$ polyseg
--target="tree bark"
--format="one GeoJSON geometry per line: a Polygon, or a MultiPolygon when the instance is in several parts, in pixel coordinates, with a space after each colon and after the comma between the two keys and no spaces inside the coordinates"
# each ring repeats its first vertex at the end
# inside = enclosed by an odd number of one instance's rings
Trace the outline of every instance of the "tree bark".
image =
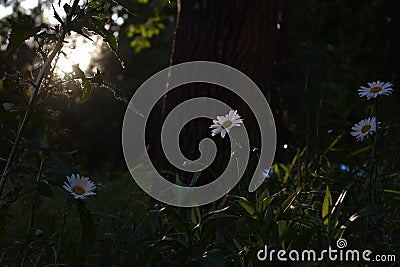
{"type": "MultiPolygon", "coordinates": [[[[187,0],[178,2],[178,10],[177,25],[175,34],[171,59],[171,65],[192,61],[212,61],[226,64],[239,70],[251,78],[263,91],[267,98],[276,79],[273,73],[273,65],[276,55],[271,55],[272,47],[270,37],[276,33],[276,16],[272,14],[276,9],[272,1],[258,0],[187,0]]],[[[260,137],[256,120],[248,106],[239,97],[225,89],[208,84],[190,84],[178,88],[165,95],[162,113],[162,118],[166,117],[173,108],[184,101],[195,97],[204,96],[212,98],[217,98],[237,110],[244,120],[247,131],[249,135],[252,148],[260,148],[260,137]]],[[[187,124],[181,132],[180,148],[185,156],[190,159],[195,159],[199,157],[198,144],[201,139],[211,136],[209,127],[212,121],[204,119],[199,119],[187,124]]],[[[206,183],[221,174],[229,160],[230,155],[229,144],[229,139],[217,136],[212,139],[216,142],[218,149],[217,157],[208,170],[203,172],[198,185],[206,183]]],[[[162,146],[158,145],[152,150],[157,159],[156,164],[158,169],[172,169],[160,151],[162,146]]],[[[191,175],[177,171],[180,175],[190,180],[191,175]]],[[[250,162],[255,162],[256,154],[252,153],[250,162]]]]}

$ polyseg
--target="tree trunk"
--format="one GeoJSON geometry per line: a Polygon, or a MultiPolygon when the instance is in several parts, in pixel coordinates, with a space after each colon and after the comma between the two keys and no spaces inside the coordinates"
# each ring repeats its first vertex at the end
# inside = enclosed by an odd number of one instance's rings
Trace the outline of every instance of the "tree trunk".
{"type": "MultiPolygon", "coordinates": [[[[251,78],[263,91],[267,98],[276,80],[272,67],[277,55],[272,55],[271,37],[276,33],[276,16],[272,15],[276,9],[272,1],[258,0],[187,0],[178,2],[178,12],[177,23],[171,59],[171,65],[192,61],[212,61],[226,64],[239,70],[251,78]]],[[[256,120],[248,106],[239,97],[225,89],[208,84],[190,84],[178,88],[165,95],[164,99],[162,115],[164,119],[174,107],[186,100],[196,97],[204,96],[218,99],[236,109],[245,121],[245,125],[250,138],[251,148],[260,148],[260,136],[256,120]]],[[[199,157],[198,144],[201,139],[212,136],[209,127],[213,121],[205,119],[199,119],[187,124],[180,133],[180,149],[186,157],[193,160],[199,157]]],[[[206,183],[222,173],[229,160],[230,154],[229,145],[229,139],[218,136],[212,138],[217,143],[218,151],[216,159],[207,171],[203,171],[200,181],[197,185],[206,183]]],[[[169,170],[173,167],[168,164],[166,159],[160,152],[162,147],[158,145],[152,150],[157,159],[156,164],[157,169],[169,170]]],[[[176,170],[180,175],[190,180],[191,175],[176,170]]],[[[257,155],[253,152],[249,162],[254,162],[257,155]]]]}

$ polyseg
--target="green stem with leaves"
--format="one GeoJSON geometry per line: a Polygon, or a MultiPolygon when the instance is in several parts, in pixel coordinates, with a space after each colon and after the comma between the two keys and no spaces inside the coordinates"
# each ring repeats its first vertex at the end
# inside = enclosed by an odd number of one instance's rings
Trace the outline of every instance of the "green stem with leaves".
{"type": "Polygon", "coordinates": [[[53,60],[56,56],[61,50],[63,46],[65,38],[70,29],[69,29],[71,21],[80,0],[74,0],[72,7],[67,15],[64,25],[59,38],[54,48],[43,64],[39,73],[33,85],[33,89],[24,115],[22,120],[18,128],[16,137],[11,150],[8,157],[7,162],[2,173],[0,181],[0,200],[2,197],[4,189],[7,179],[8,175],[11,170],[19,148],[22,137],[29,121],[30,116],[32,112],[35,101],[37,97],[43,81],[50,67],[53,60]]]}

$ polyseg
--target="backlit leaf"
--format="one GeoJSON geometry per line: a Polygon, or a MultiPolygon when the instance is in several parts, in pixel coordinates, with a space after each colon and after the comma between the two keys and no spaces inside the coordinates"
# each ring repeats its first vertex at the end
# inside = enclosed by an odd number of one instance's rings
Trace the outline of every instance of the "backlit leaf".
{"type": "Polygon", "coordinates": [[[87,79],[83,79],[82,82],[82,92],[81,103],[83,103],[87,101],[88,100],[92,90],[92,87],[90,81],[87,79]]]}
{"type": "Polygon", "coordinates": [[[23,44],[23,42],[33,36],[40,31],[41,27],[35,27],[34,22],[32,18],[26,15],[20,15],[17,20],[7,19],[11,26],[11,33],[9,39],[9,43],[6,50],[6,57],[11,55],[18,51],[19,47],[23,44]]]}
{"type": "Polygon", "coordinates": [[[324,224],[327,225],[329,224],[330,216],[330,212],[332,205],[332,198],[328,187],[327,185],[326,192],[323,203],[322,208],[322,219],[324,224]]]}

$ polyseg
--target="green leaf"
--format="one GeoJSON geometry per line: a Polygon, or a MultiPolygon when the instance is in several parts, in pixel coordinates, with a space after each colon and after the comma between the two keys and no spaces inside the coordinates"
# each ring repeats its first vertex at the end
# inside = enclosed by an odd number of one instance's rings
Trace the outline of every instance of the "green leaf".
{"type": "Polygon", "coordinates": [[[264,213],[268,206],[270,205],[274,198],[274,195],[270,195],[270,196],[264,198],[261,202],[259,206],[259,211],[260,213],[264,213]]]}
{"type": "Polygon", "coordinates": [[[337,136],[329,146],[328,149],[330,151],[337,151],[342,149],[339,149],[335,148],[335,145],[339,142],[343,135],[338,135],[340,136],[337,136]]]}
{"type": "Polygon", "coordinates": [[[82,82],[82,92],[81,103],[83,103],[87,101],[88,100],[92,90],[92,87],[90,81],[87,79],[83,79],[82,82]]]}
{"type": "Polygon", "coordinates": [[[102,36],[104,41],[108,44],[109,47],[112,51],[117,57],[122,67],[124,67],[124,63],[121,57],[120,56],[118,49],[118,43],[116,37],[105,28],[105,21],[100,20],[93,17],[90,18],[90,23],[86,23],[84,26],[102,36]]]}
{"type": "Polygon", "coordinates": [[[175,183],[180,186],[187,186],[180,178],[178,174],[176,174],[176,176],[175,183]]]}
{"type": "Polygon", "coordinates": [[[220,249],[214,249],[205,252],[200,259],[196,260],[204,266],[214,266],[216,267],[221,266],[221,267],[225,266],[223,257],[222,253],[220,249]]]}
{"type": "Polygon", "coordinates": [[[319,229],[316,231],[323,231],[320,229],[323,229],[323,225],[321,221],[317,218],[313,216],[305,214],[286,214],[282,216],[281,217],[282,220],[293,221],[298,223],[303,226],[307,228],[314,229],[319,229]]]}
{"type": "Polygon", "coordinates": [[[82,103],[86,102],[89,99],[92,89],[91,81],[94,80],[98,81],[101,80],[102,82],[102,77],[98,70],[95,76],[91,78],[87,78],[85,77],[85,73],[81,70],[78,64],[74,64],[72,67],[74,72],[73,77],[75,79],[81,79],[81,87],[82,91],[81,102],[82,103]]]}
{"type": "Polygon", "coordinates": [[[255,214],[255,210],[251,205],[251,204],[246,198],[242,197],[238,200],[238,204],[241,206],[252,216],[255,214]]]}
{"type": "Polygon", "coordinates": [[[54,7],[54,5],[52,5],[53,10],[54,14],[54,16],[58,22],[62,25],[64,25],[64,23],[60,16],[59,15],[56,11],[54,7]]]}
{"type": "Polygon", "coordinates": [[[384,212],[384,208],[382,206],[376,205],[370,205],[355,213],[351,216],[350,217],[344,225],[342,225],[335,235],[335,239],[342,237],[345,231],[351,224],[351,223],[360,218],[370,216],[378,216],[379,214],[384,212]]]}
{"type": "Polygon", "coordinates": [[[243,251],[243,246],[235,239],[233,239],[233,242],[239,252],[243,251]]]}
{"type": "Polygon", "coordinates": [[[355,156],[363,153],[368,151],[372,149],[372,146],[367,146],[365,147],[360,149],[356,151],[349,154],[351,156],[355,156]]]}
{"type": "Polygon", "coordinates": [[[222,209],[212,211],[208,213],[203,216],[203,225],[209,222],[210,221],[217,219],[228,218],[234,218],[236,219],[241,218],[238,215],[228,214],[224,211],[226,211],[230,208],[229,206],[222,209]]]}
{"type": "Polygon", "coordinates": [[[383,211],[382,207],[375,205],[370,205],[372,206],[368,206],[357,212],[350,217],[348,221],[351,222],[352,222],[361,217],[369,216],[378,214],[379,213],[383,211]]]}
{"type": "Polygon", "coordinates": [[[292,194],[282,203],[281,208],[282,212],[286,212],[290,207],[296,198],[298,194],[299,194],[301,189],[299,189],[294,193],[292,194]]]}
{"type": "Polygon", "coordinates": [[[185,227],[189,222],[180,215],[174,208],[170,207],[167,207],[162,210],[162,211],[166,216],[168,219],[168,221],[175,225],[175,227],[179,228],[181,227],[185,227]]]}
{"type": "Polygon", "coordinates": [[[164,236],[162,239],[162,241],[175,242],[185,248],[188,248],[188,244],[182,239],[171,237],[164,236]]]}
{"type": "Polygon", "coordinates": [[[100,85],[102,85],[104,83],[102,75],[100,71],[99,70],[98,68],[96,74],[92,77],[88,78],[92,83],[96,83],[100,85]]]}
{"type": "Polygon", "coordinates": [[[345,198],[348,191],[352,185],[353,184],[350,184],[342,191],[337,200],[331,212],[332,218],[332,226],[335,228],[339,221],[339,216],[340,216],[343,205],[343,202],[345,198]]]}
{"type": "Polygon", "coordinates": [[[201,215],[199,207],[195,207],[191,209],[190,217],[193,224],[198,225],[196,224],[200,223],[201,219],[201,215]]]}
{"type": "Polygon", "coordinates": [[[73,78],[78,79],[85,79],[85,75],[83,71],[80,69],[79,64],[74,64],[72,67],[74,73],[73,78]]]}
{"type": "Polygon", "coordinates": [[[41,30],[41,27],[35,27],[33,19],[29,16],[25,15],[20,15],[17,20],[7,19],[11,26],[11,33],[9,39],[9,43],[6,50],[6,57],[11,55],[18,51],[19,47],[23,44],[24,41],[33,36],[41,30]]]}
{"type": "Polygon", "coordinates": [[[330,216],[330,212],[332,205],[332,198],[328,187],[327,185],[326,192],[323,203],[322,208],[322,220],[325,226],[329,224],[330,216]]]}
{"type": "Polygon", "coordinates": [[[147,214],[146,219],[150,226],[153,234],[158,233],[161,228],[161,211],[159,210],[152,210],[147,214]]]}
{"type": "Polygon", "coordinates": [[[384,189],[384,192],[389,193],[397,194],[400,195],[400,191],[393,190],[389,189],[384,189]]]}
{"type": "Polygon", "coordinates": [[[70,14],[69,13],[71,9],[71,6],[66,3],[65,3],[63,7],[64,10],[66,14],[70,14]]]}
{"type": "Polygon", "coordinates": [[[4,97],[12,90],[19,88],[19,79],[20,73],[18,72],[13,73],[15,74],[10,74],[6,73],[5,72],[4,77],[1,81],[0,86],[0,97],[4,97]]]}
{"type": "Polygon", "coordinates": [[[53,197],[53,191],[51,187],[48,183],[44,182],[39,182],[37,185],[37,189],[38,193],[42,195],[42,196],[49,197],[53,197]]]}
{"type": "Polygon", "coordinates": [[[194,173],[191,181],[189,185],[191,187],[195,186],[196,182],[197,183],[199,176],[200,178],[201,171],[199,172],[194,173]]]}
{"type": "Polygon", "coordinates": [[[282,248],[286,248],[296,239],[297,227],[286,222],[285,222],[282,221],[278,222],[278,228],[280,228],[279,233],[279,237],[277,241],[278,246],[282,246],[282,248]]]}
{"type": "Polygon", "coordinates": [[[140,36],[136,36],[131,42],[130,45],[133,49],[134,48],[135,53],[138,53],[144,49],[152,47],[151,46],[151,44],[149,40],[140,36]]]}
{"type": "Polygon", "coordinates": [[[94,223],[93,222],[92,216],[90,212],[86,207],[86,204],[82,201],[77,201],[77,211],[79,214],[83,233],[91,243],[95,240],[96,234],[96,228],[94,223]]]}
{"type": "Polygon", "coordinates": [[[280,209],[276,212],[275,219],[277,221],[282,220],[283,217],[285,217],[285,214],[287,210],[291,207],[297,196],[300,193],[301,189],[302,188],[298,188],[296,192],[292,193],[281,205],[280,209]]]}

